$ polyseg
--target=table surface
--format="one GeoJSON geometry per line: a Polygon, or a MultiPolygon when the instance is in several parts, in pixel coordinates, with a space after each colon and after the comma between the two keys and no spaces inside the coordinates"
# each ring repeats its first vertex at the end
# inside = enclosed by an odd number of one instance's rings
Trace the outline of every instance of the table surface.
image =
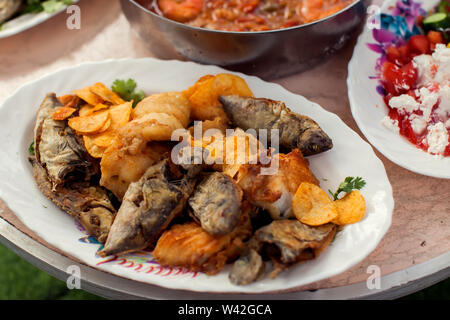
{"type": "MultiPolygon", "coordinates": [[[[380,267],[382,279],[391,279],[381,291],[385,292],[395,287],[401,286],[410,288],[396,295],[402,295],[450,276],[450,220],[447,216],[450,212],[450,180],[438,179],[416,174],[396,165],[375,150],[378,157],[383,161],[394,192],[395,206],[391,228],[376,249],[365,260],[342,274],[305,286],[303,290],[317,290],[325,294],[315,296],[333,297],[340,288],[345,288],[346,296],[353,298],[371,295],[365,286],[369,266],[376,265],[380,267]],[[422,285],[411,285],[411,283],[422,279],[422,285]]],[[[120,9],[118,1],[102,0],[81,0],[81,30],[67,30],[66,25],[67,14],[63,13],[32,29],[12,37],[0,40],[0,104],[16,89],[27,82],[66,66],[70,66],[87,61],[98,61],[107,59],[151,57],[152,53],[131,29],[120,9]]],[[[347,94],[347,66],[352,54],[356,39],[352,39],[342,50],[320,65],[306,72],[273,81],[293,92],[304,96],[336,114],[364,139],[351,115],[347,94]]],[[[63,266],[74,259],[47,244],[23,224],[4,204],[0,202],[0,240],[33,263],[58,277],[63,278],[63,266]]],[[[131,293],[116,288],[113,277],[99,274],[103,272],[92,269],[88,273],[93,277],[84,280],[93,292],[109,297],[137,297],[131,293]]],[[[174,297],[174,293],[158,296],[153,294],[150,286],[138,297],[174,297]]],[[[130,290],[136,290],[131,283],[130,290]]]]}

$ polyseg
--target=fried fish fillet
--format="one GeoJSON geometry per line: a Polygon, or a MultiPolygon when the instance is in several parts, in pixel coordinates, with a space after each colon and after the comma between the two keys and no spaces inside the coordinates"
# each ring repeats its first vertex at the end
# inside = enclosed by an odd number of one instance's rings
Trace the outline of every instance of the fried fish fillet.
{"type": "MultiPolygon", "coordinates": [[[[244,97],[236,95],[223,95],[218,98],[222,104],[226,114],[233,123],[244,130],[251,129],[259,130],[264,129],[270,130],[275,129],[279,129],[279,142],[281,147],[289,150],[299,148],[305,156],[317,154],[331,149],[333,145],[331,140],[315,121],[308,117],[290,111],[283,102],[262,98],[258,98],[244,97]]],[[[271,134],[266,135],[269,141],[271,134]]]]}
{"type": "Polygon", "coordinates": [[[298,149],[295,149],[288,154],[278,154],[274,155],[271,165],[275,166],[273,174],[267,175],[262,174],[261,170],[263,166],[259,164],[255,165],[247,165],[240,168],[237,177],[238,184],[243,190],[246,198],[253,204],[268,211],[273,219],[282,219],[294,217],[292,209],[292,199],[301,183],[306,182],[312,183],[317,185],[320,183],[309,168],[309,163],[298,149]]]}
{"type": "Polygon", "coordinates": [[[124,197],[120,208],[112,226],[104,248],[99,254],[100,256],[118,255],[143,249],[149,246],[154,246],[159,236],[176,216],[184,209],[186,203],[194,188],[197,174],[202,170],[200,166],[190,165],[186,170],[179,166],[174,165],[167,157],[149,168],[137,182],[131,183],[124,197]]]}
{"type": "Polygon", "coordinates": [[[274,269],[269,276],[273,278],[277,276],[279,272],[294,264],[304,261],[313,259],[320,255],[328,246],[333,239],[337,229],[337,226],[333,224],[328,224],[317,227],[310,227],[296,220],[277,220],[257,230],[249,243],[250,250],[243,256],[236,261],[229,276],[230,280],[235,284],[247,284],[257,280],[261,271],[261,263],[259,258],[255,256],[255,252],[272,260],[274,264],[274,269]]]}
{"type": "Polygon", "coordinates": [[[201,182],[197,185],[193,194],[190,198],[188,202],[190,206],[192,215],[201,225],[205,231],[213,235],[223,235],[231,232],[236,227],[239,222],[241,214],[241,205],[243,193],[240,187],[233,180],[223,173],[213,172],[205,176],[201,182]]]}
{"type": "Polygon", "coordinates": [[[0,0],[0,24],[4,22],[14,16],[20,9],[22,5],[23,1],[21,0],[0,0]]]}
{"type": "Polygon", "coordinates": [[[175,225],[169,230],[164,232],[158,241],[153,254],[160,265],[167,266],[183,267],[193,271],[204,272],[211,275],[220,271],[226,263],[239,256],[245,248],[244,240],[251,236],[251,227],[250,220],[247,213],[244,213],[238,226],[232,232],[225,235],[212,235],[205,231],[197,223],[193,222],[180,225],[175,225]]]}

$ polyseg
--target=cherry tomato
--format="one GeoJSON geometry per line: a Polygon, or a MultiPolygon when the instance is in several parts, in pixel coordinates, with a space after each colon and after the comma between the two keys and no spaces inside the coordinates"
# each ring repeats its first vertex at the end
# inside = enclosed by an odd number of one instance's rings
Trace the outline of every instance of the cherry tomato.
{"type": "Polygon", "coordinates": [[[408,47],[410,52],[416,54],[424,54],[431,53],[430,50],[430,42],[426,36],[422,35],[415,35],[410,38],[410,39],[408,43],[408,47]]]}
{"type": "Polygon", "coordinates": [[[385,88],[387,92],[396,95],[404,93],[411,89],[415,83],[417,79],[417,71],[411,62],[404,66],[400,67],[388,61],[383,64],[382,69],[382,77],[385,82],[385,88]]]}

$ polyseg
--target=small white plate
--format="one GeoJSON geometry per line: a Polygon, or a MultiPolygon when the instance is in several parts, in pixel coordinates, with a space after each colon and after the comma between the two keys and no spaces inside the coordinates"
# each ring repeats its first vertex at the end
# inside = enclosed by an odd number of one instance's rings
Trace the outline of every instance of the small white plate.
{"type": "MultiPolygon", "coordinates": [[[[371,29],[366,26],[359,38],[349,65],[347,82],[348,88],[348,93],[352,114],[359,128],[372,145],[376,147],[384,156],[400,166],[417,173],[439,178],[450,178],[450,159],[431,155],[415,146],[402,136],[388,129],[380,123],[383,117],[387,115],[388,110],[382,97],[377,91],[378,80],[373,78],[377,75],[376,67],[377,59],[382,55],[371,50],[367,45],[376,43],[371,29]]],[[[423,9],[430,10],[438,4],[440,0],[420,0],[414,2],[421,3],[423,9]]],[[[399,0],[387,0],[381,8],[381,12],[390,14],[393,7],[399,0]]]]}
{"type": "MultiPolygon", "coordinates": [[[[0,39],[12,36],[19,33],[31,28],[44,22],[62,12],[66,10],[67,6],[56,12],[52,13],[42,12],[34,14],[33,13],[27,14],[22,15],[15,18],[4,23],[0,31],[0,39]]],[[[78,0],[73,0],[73,5],[80,1],[78,0]]]]}
{"type": "Polygon", "coordinates": [[[367,183],[362,192],[366,200],[367,214],[361,222],[346,227],[338,233],[333,243],[318,259],[294,266],[282,273],[275,279],[266,278],[251,285],[241,287],[232,285],[228,279],[229,266],[217,275],[211,276],[175,268],[161,268],[147,252],[140,253],[113,260],[95,256],[100,245],[90,243],[83,232],[75,227],[73,220],[54,205],[38,189],[32,175],[32,169],[27,159],[36,113],[42,100],[49,91],[61,95],[97,82],[102,82],[109,86],[117,78],[124,79],[133,78],[147,94],[169,91],[181,91],[195,83],[202,75],[228,72],[218,67],[201,65],[190,62],[164,61],[148,58],[143,59],[112,60],[88,63],[58,71],[21,87],[0,106],[0,196],[25,225],[52,245],[93,267],[119,276],[168,288],[205,292],[244,292],[248,293],[281,292],[336,275],[357,264],[373,251],[390,226],[394,203],[391,186],[382,163],[375,155],[371,146],[365,142],[336,116],[301,96],[294,94],[275,84],[266,82],[254,77],[236,73],[245,79],[256,96],[284,101],[294,111],[312,117],[333,138],[334,146],[332,150],[309,158],[312,170],[320,181],[324,190],[337,188],[339,183],[347,176],[362,176],[367,183]]]}

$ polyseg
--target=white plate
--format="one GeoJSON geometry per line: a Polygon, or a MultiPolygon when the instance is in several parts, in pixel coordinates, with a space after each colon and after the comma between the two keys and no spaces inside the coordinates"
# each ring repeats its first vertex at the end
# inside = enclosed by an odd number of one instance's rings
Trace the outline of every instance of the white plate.
{"type": "MultiPolygon", "coordinates": [[[[0,30],[0,39],[8,37],[17,34],[33,27],[44,22],[62,12],[66,10],[67,6],[56,12],[52,13],[42,12],[36,14],[30,13],[32,14],[25,14],[8,21],[4,24],[0,30]]],[[[73,0],[73,5],[80,1],[78,0],[73,0]]]]}
{"type": "MultiPolygon", "coordinates": [[[[367,43],[376,43],[371,30],[367,25],[359,38],[349,65],[349,69],[347,82],[348,86],[348,92],[352,114],[359,128],[372,145],[376,147],[379,151],[389,159],[400,166],[420,174],[441,178],[450,178],[450,157],[440,158],[419,149],[400,135],[388,129],[380,123],[383,117],[387,115],[388,110],[382,97],[376,90],[378,84],[378,80],[373,78],[377,73],[375,67],[380,54],[369,49],[367,43]]],[[[426,10],[430,10],[440,2],[439,0],[419,0],[418,3],[423,3],[422,7],[426,10]]],[[[398,0],[389,0],[384,2],[380,12],[389,13],[398,0]]]]}
{"type": "Polygon", "coordinates": [[[285,101],[294,111],[313,117],[334,141],[334,148],[330,151],[310,158],[311,168],[325,189],[335,189],[346,176],[361,176],[368,182],[362,191],[367,203],[367,215],[361,222],[344,228],[329,248],[317,259],[291,268],[273,280],[266,278],[249,286],[239,287],[228,282],[228,268],[214,276],[192,273],[187,273],[183,270],[159,267],[148,254],[138,254],[109,262],[95,255],[99,245],[77,241],[85,234],[75,227],[71,218],[56,207],[39,191],[32,177],[32,169],[27,160],[28,150],[31,141],[36,112],[46,93],[53,92],[61,95],[99,81],[109,85],[117,78],[133,78],[147,94],[169,91],[185,90],[203,75],[227,72],[219,67],[201,65],[190,62],[164,61],[148,58],[144,59],[111,60],[84,64],[61,70],[21,87],[0,108],[0,143],[2,155],[0,159],[0,196],[23,223],[49,243],[89,265],[116,275],[169,288],[208,292],[270,292],[290,289],[336,275],[355,265],[373,251],[390,226],[394,203],[391,186],[382,163],[375,155],[370,145],[365,142],[336,116],[301,96],[292,93],[276,84],[265,82],[255,77],[238,74],[245,79],[256,96],[285,101]]]}

